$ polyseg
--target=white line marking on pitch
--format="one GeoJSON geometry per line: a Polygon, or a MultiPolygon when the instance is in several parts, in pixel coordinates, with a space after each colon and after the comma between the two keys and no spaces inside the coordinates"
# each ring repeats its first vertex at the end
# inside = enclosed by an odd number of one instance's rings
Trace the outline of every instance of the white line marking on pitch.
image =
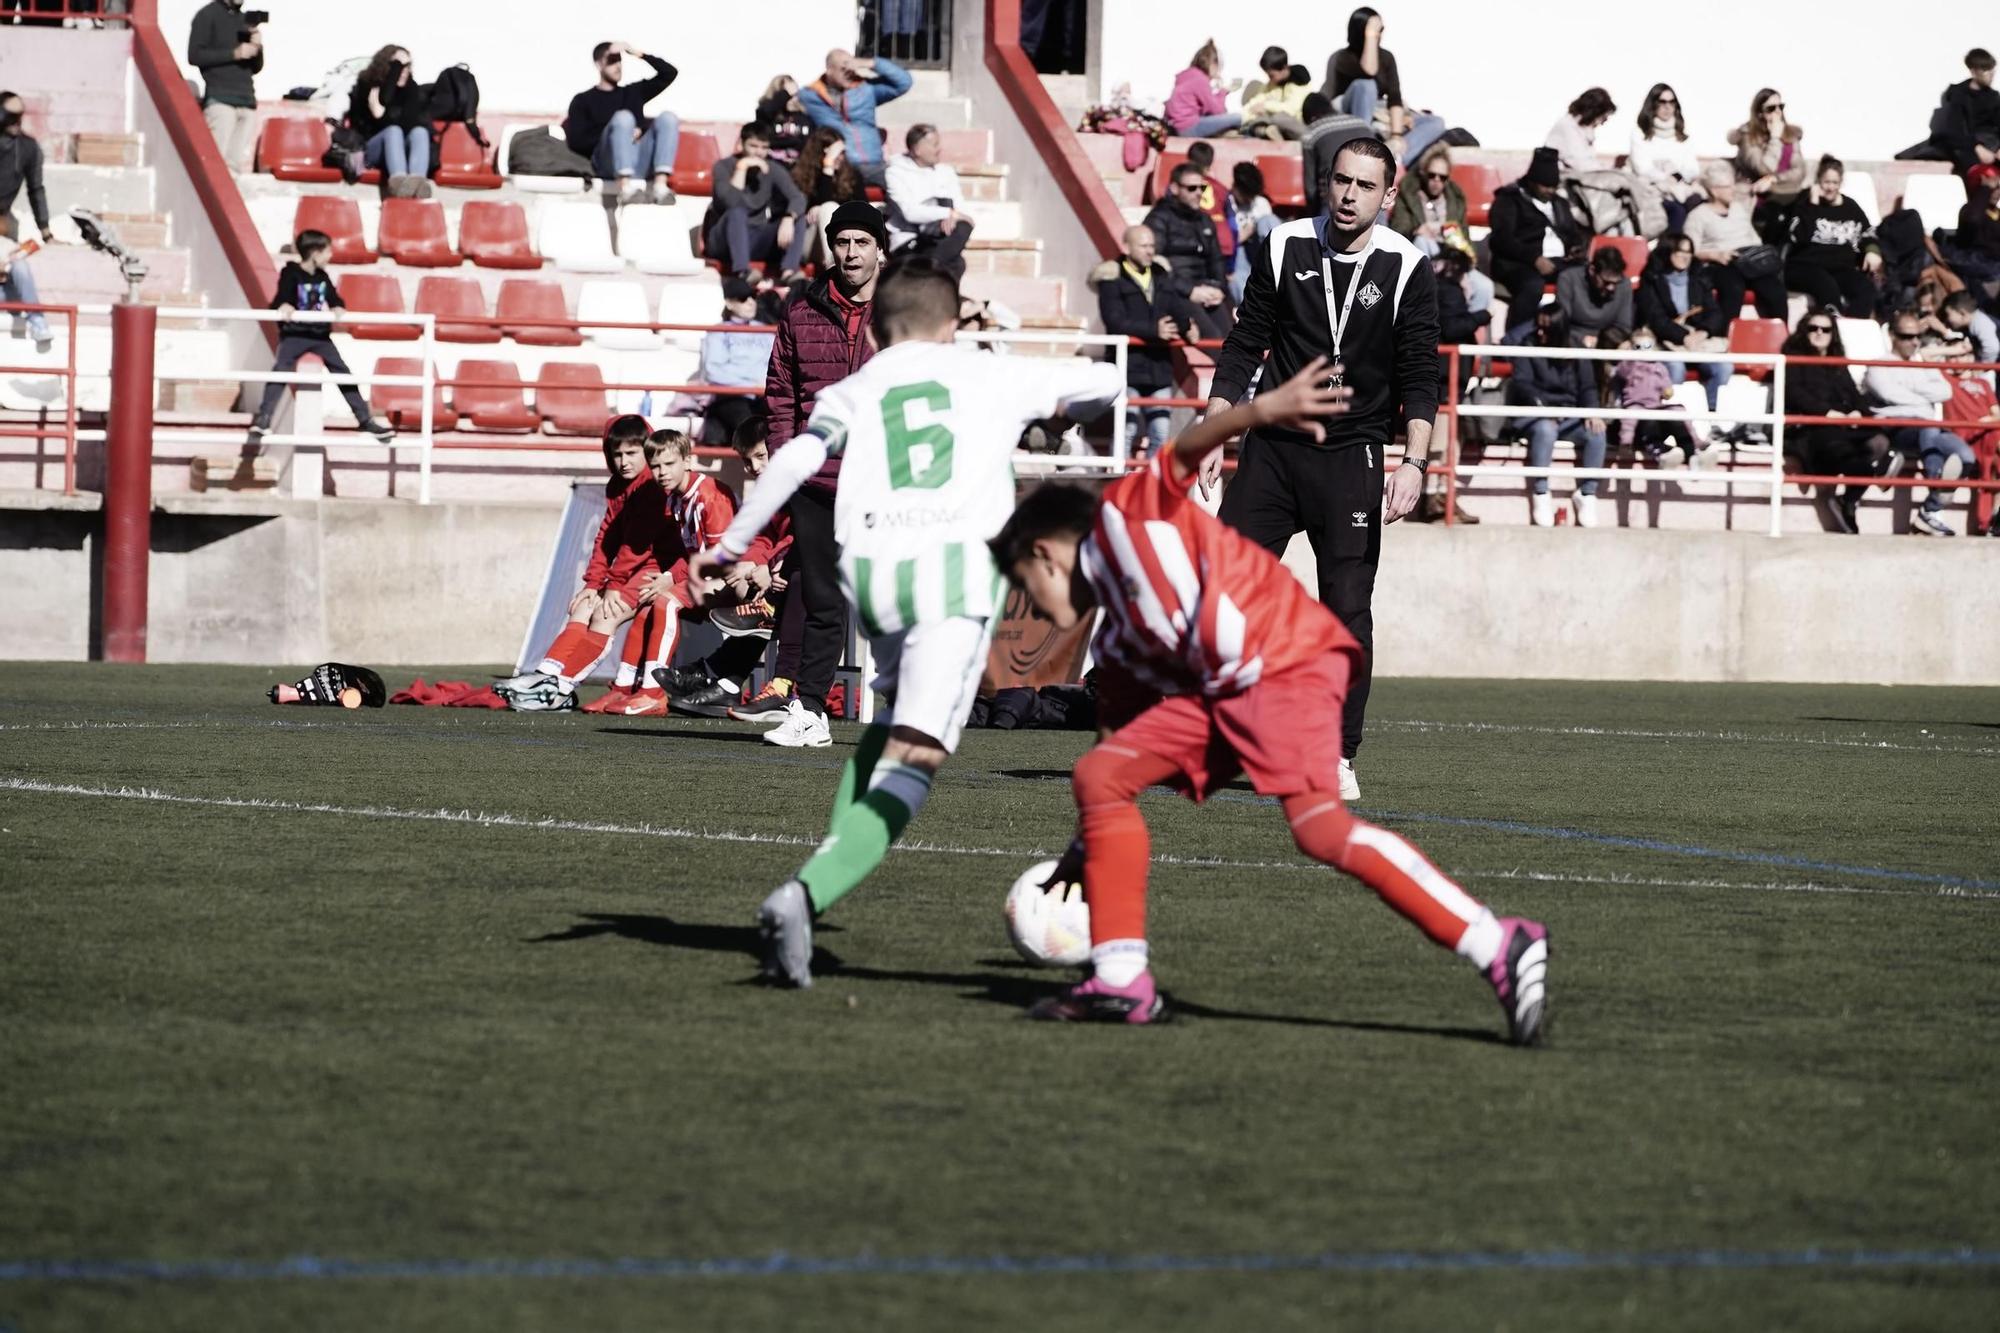
{"type": "Polygon", "coordinates": [[[1453,722],[1387,719],[1370,722],[1377,729],[1429,732],[1461,731],[1483,733],[1703,741],[1786,744],[1914,752],[1930,754],[1961,754],[1981,756],[2000,756],[2000,747],[1914,744],[1901,742],[1712,730],[1655,730],[1612,728],[1578,725],[1558,726],[1480,722],[1453,722]]]}
{"type": "MultiPolygon", "coordinates": [[[[377,806],[345,806],[261,798],[191,796],[138,787],[96,787],[23,778],[0,778],[0,790],[56,796],[130,800],[201,807],[312,814],[542,831],[626,835],[722,843],[815,846],[821,840],[806,836],[522,816],[469,810],[416,810],[377,806]]],[[[1770,892],[1959,898],[2000,901],[2000,893],[1945,887],[1933,890],[1903,890],[1802,882],[1640,878],[1611,873],[1581,874],[1513,870],[1449,872],[1464,880],[1510,880],[1618,887],[1718,889],[1770,892]]],[[[1154,853],[1152,862],[1173,867],[1324,872],[1326,867],[1300,861],[1246,861],[1154,853]]],[[[896,844],[891,851],[967,856],[1044,859],[1057,854],[1048,850],[967,846],[912,840],[896,844]]]]}

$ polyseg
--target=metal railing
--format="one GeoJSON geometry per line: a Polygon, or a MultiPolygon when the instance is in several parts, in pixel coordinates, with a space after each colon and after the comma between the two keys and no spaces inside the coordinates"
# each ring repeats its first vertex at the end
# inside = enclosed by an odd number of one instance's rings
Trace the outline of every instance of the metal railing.
{"type": "Polygon", "coordinates": [[[0,421],[0,439],[26,438],[37,441],[37,455],[42,440],[59,437],[63,442],[63,491],[65,495],[76,495],[76,449],[78,434],[76,385],[78,377],[77,335],[78,307],[64,305],[0,303],[0,320],[24,319],[31,314],[62,317],[65,328],[66,351],[62,367],[38,365],[0,365],[0,375],[19,375],[56,378],[62,382],[62,417],[59,423],[47,424],[48,409],[41,409],[42,423],[0,421]]]}
{"type": "Polygon", "coordinates": [[[125,23],[129,21],[127,0],[0,0],[0,28],[15,26],[66,26],[73,21],[79,24],[125,23]]]}
{"type": "Polygon", "coordinates": [[[862,0],[856,52],[861,58],[886,57],[909,69],[947,69],[950,64],[953,0],[862,0]]]}

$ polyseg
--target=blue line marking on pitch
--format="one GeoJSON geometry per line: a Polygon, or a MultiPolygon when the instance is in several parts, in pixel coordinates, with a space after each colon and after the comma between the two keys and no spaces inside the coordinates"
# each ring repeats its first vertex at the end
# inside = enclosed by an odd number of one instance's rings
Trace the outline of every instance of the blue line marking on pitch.
{"type": "Polygon", "coordinates": [[[2000,1249],[1963,1246],[1938,1249],[1828,1249],[1588,1252],[1571,1250],[1426,1252],[1416,1251],[1218,1254],[879,1256],[867,1252],[849,1257],[812,1258],[776,1251],[764,1256],[682,1259],[669,1257],[373,1260],[301,1255],[275,1260],[16,1260],[0,1262],[0,1282],[180,1282],[313,1280],[695,1278],[768,1277],[928,1276],[1180,1274],[1297,1271],[1364,1273],[1666,1271],[1989,1269],[2000,1267],[2000,1249]]]}

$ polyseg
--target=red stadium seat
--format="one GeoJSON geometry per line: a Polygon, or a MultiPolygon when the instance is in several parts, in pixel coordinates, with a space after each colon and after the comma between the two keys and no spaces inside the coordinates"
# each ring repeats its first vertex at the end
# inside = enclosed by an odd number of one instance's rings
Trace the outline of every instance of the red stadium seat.
{"type": "Polygon", "coordinates": [[[705,133],[684,133],[679,140],[670,182],[675,193],[702,196],[711,196],[713,167],[722,155],[715,137],[705,133]]]}
{"type": "Polygon", "coordinates": [[[280,179],[311,183],[333,183],[343,179],[340,170],[323,165],[323,159],[330,146],[330,132],[325,122],[318,119],[295,117],[274,117],[265,121],[260,130],[257,158],[262,170],[280,179]]]}
{"type": "Polygon", "coordinates": [[[1467,203],[1467,222],[1469,226],[1488,226],[1490,207],[1496,190],[1506,183],[1497,168],[1485,163],[1455,162],[1451,169],[1452,178],[1465,194],[1467,203]]]}
{"type": "Polygon", "coordinates": [[[442,205],[432,201],[392,198],[383,202],[379,228],[378,244],[382,254],[400,264],[419,267],[456,267],[463,261],[461,255],[450,247],[442,205]]]}
{"type": "Polygon", "coordinates": [[[473,201],[465,204],[461,214],[460,247],[464,256],[477,266],[505,269],[539,269],[544,261],[533,249],[524,208],[518,203],[502,201],[473,201]]]}
{"type": "Polygon", "coordinates": [[[547,429],[555,434],[590,436],[601,435],[610,416],[609,402],[601,370],[593,363],[567,363],[551,362],[544,365],[537,383],[537,409],[547,429]]]}
{"type": "Polygon", "coordinates": [[[338,264],[364,264],[376,262],[377,254],[367,247],[359,206],[353,199],[338,196],[306,195],[299,198],[295,209],[293,229],[294,236],[310,228],[326,233],[333,240],[330,262],[338,264]]]}
{"type": "Polygon", "coordinates": [[[445,342],[490,344],[500,341],[503,335],[498,325],[484,321],[487,314],[482,288],[476,279],[432,274],[419,281],[414,311],[437,316],[436,337],[445,342]],[[482,322],[470,323],[446,322],[448,317],[470,318],[482,322]]]}
{"type": "MultiPolygon", "coordinates": [[[[1733,352],[1761,354],[1774,354],[1780,352],[1788,334],[1784,321],[1779,319],[1739,318],[1732,320],[1729,331],[1729,350],[1733,352]]],[[[1769,364],[1746,365],[1736,364],[1735,371],[1755,380],[1764,380],[1771,374],[1772,368],[1769,364]]]]}
{"type": "Polygon", "coordinates": [[[1157,157],[1147,186],[1145,200],[1150,204],[1167,198],[1173,171],[1187,160],[1185,152],[1162,152],[1157,157]]]}
{"type": "MultiPolygon", "coordinates": [[[[350,314],[360,312],[405,313],[406,309],[400,282],[389,274],[358,272],[345,275],[339,279],[338,288],[350,314]]],[[[365,323],[343,322],[339,327],[357,339],[409,341],[421,338],[421,327],[413,323],[365,323]]]]}
{"type": "Polygon", "coordinates": [[[1604,249],[1615,249],[1624,255],[1630,280],[1635,286],[1648,263],[1652,245],[1642,237],[1632,236],[1608,236],[1600,235],[1592,238],[1588,250],[1591,256],[1604,249]]]}
{"type": "MultiPolygon", "coordinates": [[[[385,418],[400,431],[417,431],[421,425],[422,389],[416,386],[376,384],[372,387],[370,397],[371,406],[378,417],[385,418]]],[[[435,433],[456,428],[459,416],[447,406],[442,384],[433,387],[432,428],[435,433]]],[[[383,375],[414,376],[422,374],[422,363],[418,358],[384,357],[375,362],[375,371],[383,375]]]]}
{"type": "Polygon", "coordinates": [[[464,189],[498,189],[503,183],[503,177],[493,169],[491,147],[482,148],[462,121],[448,122],[440,132],[433,126],[433,138],[437,148],[437,168],[434,178],[438,185],[464,189]]]}
{"type": "Polygon", "coordinates": [[[462,425],[471,430],[521,433],[538,430],[540,418],[526,404],[523,389],[508,384],[522,379],[519,369],[511,360],[467,360],[460,363],[454,378],[459,381],[453,392],[453,406],[460,416],[462,425]]]}
{"type": "Polygon", "coordinates": [[[1264,179],[1266,196],[1274,209],[1280,212],[1304,210],[1306,204],[1303,159],[1296,153],[1259,156],[1257,165],[1264,179]]]}
{"type": "MultiPolygon", "coordinates": [[[[559,282],[536,279],[508,279],[501,284],[496,300],[495,315],[504,322],[512,320],[565,320],[571,317],[559,282]]],[[[519,344],[541,346],[576,346],[582,343],[582,336],[576,328],[546,327],[522,327],[506,324],[506,333],[519,344]]]]}

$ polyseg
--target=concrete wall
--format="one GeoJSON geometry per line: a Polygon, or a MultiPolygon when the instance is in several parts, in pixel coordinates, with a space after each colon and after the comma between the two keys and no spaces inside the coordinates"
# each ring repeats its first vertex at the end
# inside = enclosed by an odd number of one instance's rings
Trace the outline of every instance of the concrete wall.
{"type": "MultiPolygon", "coordinates": [[[[1996,45],[1992,9],[1968,0],[1907,0],[1889,15],[1800,3],[1748,4],[1698,0],[1656,8],[1608,6],[1595,0],[1550,0],[1496,5],[1487,0],[1427,0],[1423,4],[1375,2],[1385,21],[1384,44],[1397,56],[1406,98],[1474,131],[1487,147],[1537,146],[1571,99],[1591,84],[1606,86],[1621,110],[1597,140],[1609,153],[1623,152],[1644,95],[1654,81],[1667,80],[1684,100],[1690,139],[1702,154],[1724,152],[1724,132],[1746,118],[1752,95],[1764,85],[1784,91],[1791,119],[1805,127],[1807,150],[1856,159],[1885,159],[1924,136],[1941,89],[1964,76],[1961,58],[1969,47],[1996,45]]],[[[1175,76],[1205,39],[1213,35],[1222,50],[1226,77],[1254,78],[1261,49],[1275,43],[1323,79],[1326,60],[1344,41],[1351,4],[1311,5],[1292,0],[1237,0],[1223,8],[1207,0],[1101,0],[1102,87],[1129,82],[1139,97],[1165,100],[1175,76]]]]}
{"type": "MultiPolygon", "coordinates": [[[[1383,675],[2000,685],[2000,543],[1883,537],[1774,539],[1750,534],[1397,525],[1388,534],[1375,602],[1378,670],[1383,675]]],[[[512,661],[531,614],[561,513],[557,505],[413,505],[396,501],[284,502],[262,498],[182,496],[155,517],[150,652],[153,661],[299,662],[338,658],[377,664],[512,661]]],[[[90,650],[91,550],[98,521],[92,499],[39,498],[36,510],[0,508],[0,585],[10,589],[0,621],[0,659],[83,660],[90,650]]],[[[1312,555],[1300,539],[1287,562],[1312,587],[1312,555]]]]}

